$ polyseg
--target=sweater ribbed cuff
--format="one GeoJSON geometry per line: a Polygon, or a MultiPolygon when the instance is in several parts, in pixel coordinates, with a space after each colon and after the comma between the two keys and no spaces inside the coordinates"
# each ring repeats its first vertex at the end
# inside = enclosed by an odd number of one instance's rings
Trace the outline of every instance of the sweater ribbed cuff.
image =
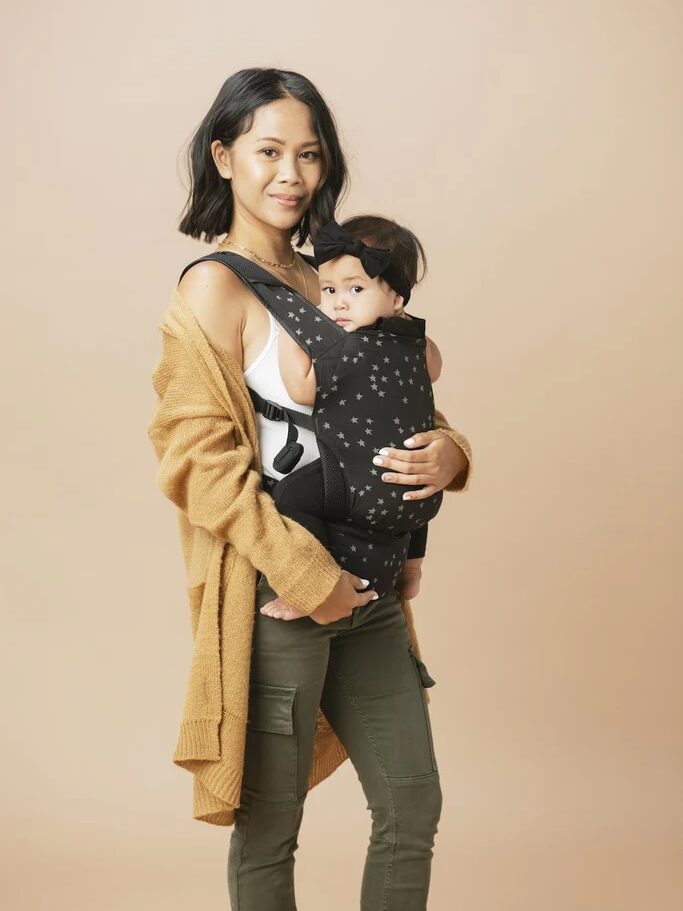
{"type": "Polygon", "coordinates": [[[449,437],[462,450],[466,457],[468,464],[462,471],[458,473],[444,489],[444,491],[453,492],[465,491],[469,486],[472,474],[472,457],[471,448],[468,440],[461,434],[454,430],[438,427],[435,429],[449,437]]]}
{"type": "Polygon", "coordinates": [[[292,580],[288,580],[286,587],[278,592],[279,596],[290,605],[306,614],[312,613],[330,594],[343,571],[333,560],[331,565],[314,561],[314,565],[292,580]]]}
{"type": "Polygon", "coordinates": [[[214,761],[220,759],[219,721],[211,719],[198,719],[182,721],[176,749],[173,755],[173,762],[180,763],[187,760],[209,760],[214,761]]]}

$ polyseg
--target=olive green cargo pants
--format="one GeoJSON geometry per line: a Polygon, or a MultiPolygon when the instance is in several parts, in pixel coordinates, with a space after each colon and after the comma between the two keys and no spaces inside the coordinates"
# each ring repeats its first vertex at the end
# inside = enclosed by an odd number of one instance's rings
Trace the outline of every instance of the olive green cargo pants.
{"type": "MultiPolygon", "coordinates": [[[[373,821],[362,882],[360,911],[421,911],[426,908],[434,840],[441,811],[442,797],[428,711],[422,687],[434,685],[423,662],[414,653],[400,601],[394,592],[354,610],[351,616],[323,626],[308,617],[287,622],[261,614],[259,608],[276,596],[263,575],[258,576],[246,748],[241,800],[231,834],[228,863],[228,885],[232,911],[296,911],[294,884],[294,857],[312,760],[317,711],[319,706],[347,751],[360,780],[373,821]]],[[[330,817],[329,830],[320,835],[329,843],[330,861],[334,862],[334,817],[330,817]]],[[[327,902],[321,894],[320,908],[327,902]]]]}

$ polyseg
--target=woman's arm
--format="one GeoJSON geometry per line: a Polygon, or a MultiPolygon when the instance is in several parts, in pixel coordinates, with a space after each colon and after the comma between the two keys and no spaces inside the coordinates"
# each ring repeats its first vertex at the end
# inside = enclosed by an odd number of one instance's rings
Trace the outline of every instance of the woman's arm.
{"type": "MultiPolygon", "coordinates": [[[[248,440],[241,437],[232,417],[221,404],[210,386],[199,374],[191,355],[180,339],[164,331],[162,357],[154,372],[153,383],[158,399],[148,433],[159,459],[157,482],[162,491],[184,514],[192,525],[205,528],[216,538],[228,542],[257,569],[264,573],[279,596],[290,605],[305,613],[311,613],[326,599],[339,580],[342,570],[318,540],[300,524],[280,514],[270,495],[263,490],[254,451],[248,440]]],[[[206,292],[202,306],[196,307],[207,325],[215,315],[206,292]]],[[[232,334],[228,327],[221,337],[227,342],[232,334]]],[[[225,300],[220,300],[220,307],[226,312],[225,300]]],[[[240,320],[236,307],[234,318],[240,320]]]]}
{"type": "Polygon", "coordinates": [[[472,455],[470,443],[464,435],[455,429],[451,428],[445,416],[439,410],[435,408],[435,430],[430,433],[438,432],[447,436],[455,446],[458,451],[455,455],[456,468],[450,482],[442,489],[448,492],[465,491],[469,486],[472,474],[472,455]]]}
{"type": "MultiPolygon", "coordinates": [[[[424,447],[434,442],[437,430],[443,435],[447,436],[453,445],[445,448],[438,446],[431,454],[430,481],[419,482],[410,476],[409,472],[425,470],[425,466],[413,464],[406,466],[405,461],[412,463],[424,460],[418,453],[412,454],[410,450],[400,449],[387,450],[391,459],[385,459],[385,467],[394,471],[382,478],[388,482],[408,484],[431,483],[431,488],[422,496],[428,496],[440,489],[450,492],[464,491],[469,487],[472,471],[472,456],[470,444],[464,435],[450,427],[443,413],[435,409],[435,430],[414,435],[415,441],[412,447],[424,447]],[[443,477],[450,478],[447,483],[443,483],[443,477]]],[[[426,360],[432,383],[441,373],[442,361],[440,351],[432,340],[427,336],[426,360]],[[432,367],[437,370],[436,377],[432,378],[432,367]]],[[[410,319],[414,318],[403,310],[400,315],[410,319]]],[[[418,499],[418,492],[413,492],[413,497],[418,499]]]]}

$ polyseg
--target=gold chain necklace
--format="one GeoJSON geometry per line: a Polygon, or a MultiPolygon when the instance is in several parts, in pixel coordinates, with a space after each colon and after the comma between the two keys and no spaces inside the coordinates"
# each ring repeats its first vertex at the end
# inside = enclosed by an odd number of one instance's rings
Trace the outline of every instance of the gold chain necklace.
{"type": "Polygon", "coordinates": [[[233,245],[249,253],[264,265],[268,265],[274,268],[291,269],[296,263],[301,280],[302,279],[304,287],[304,296],[308,299],[307,281],[305,273],[298,258],[296,257],[296,253],[292,245],[292,261],[288,264],[275,263],[262,258],[252,250],[237,243],[231,240],[226,237],[217,247],[218,251],[224,245],[233,245]]]}
{"type": "Polygon", "coordinates": [[[292,257],[291,262],[287,264],[274,262],[268,260],[261,257],[254,251],[226,237],[218,246],[219,251],[224,245],[232,245],[251,254],[255,259],[261,263],[275,268],[290,269],[295,265],[296,259],[296,254],[293,246],[291,247],[292,251],[292,257]]]}

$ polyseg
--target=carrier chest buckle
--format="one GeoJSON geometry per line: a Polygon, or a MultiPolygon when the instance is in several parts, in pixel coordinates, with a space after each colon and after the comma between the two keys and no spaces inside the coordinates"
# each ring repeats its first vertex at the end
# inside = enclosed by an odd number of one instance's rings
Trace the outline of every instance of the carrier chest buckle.
{"type": "Polygon", "coordinates": [[[270,420],[283,420],[285,417],[285,412],[284,408],[269,400],[265,399],[263,401],[263,405],[261,412],[263,416],[270,420]]]}

